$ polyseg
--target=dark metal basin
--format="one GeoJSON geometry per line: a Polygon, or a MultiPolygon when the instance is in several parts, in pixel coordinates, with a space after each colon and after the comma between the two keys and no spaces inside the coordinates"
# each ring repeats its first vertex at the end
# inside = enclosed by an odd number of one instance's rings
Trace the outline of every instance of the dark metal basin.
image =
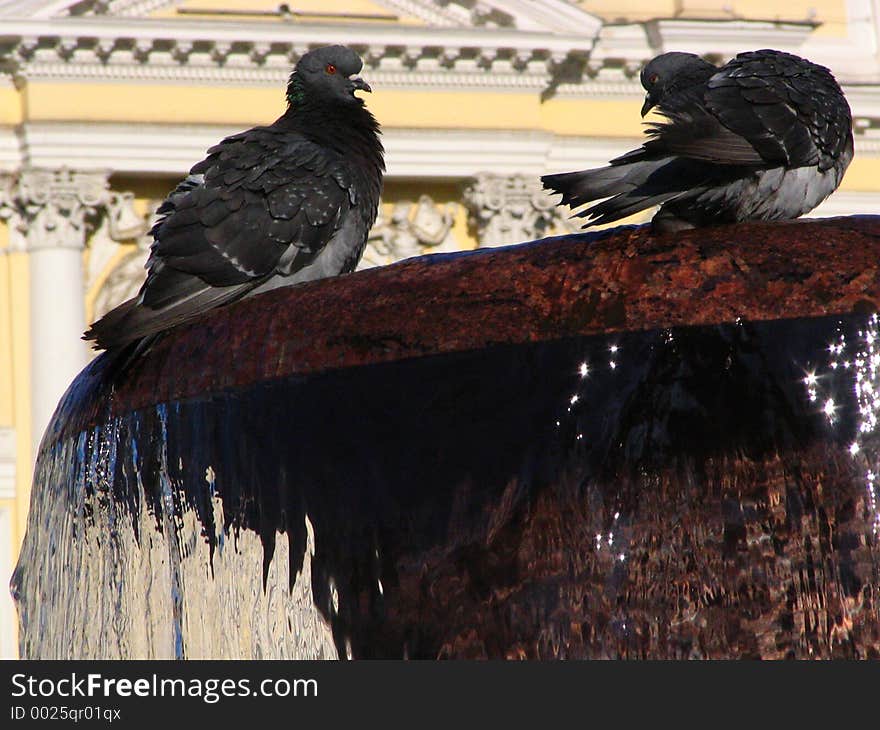
{"type": "Polygon", "coordinates": [[[880,218],[722,227],[667,237],[627,228],[608,236],[575,236],[471,254],[433,257],[269,294],[218,311],[168,336],[116,383],[100,357],[70,386],[46,435],[38,461],[28,533],[13,583],[21,615],[21,653],[28,657],[172,657],[865,658],[880,656],[878,513],[874,481],[880,470],[876,417],[880,409],[880,276],[880,218]]]}

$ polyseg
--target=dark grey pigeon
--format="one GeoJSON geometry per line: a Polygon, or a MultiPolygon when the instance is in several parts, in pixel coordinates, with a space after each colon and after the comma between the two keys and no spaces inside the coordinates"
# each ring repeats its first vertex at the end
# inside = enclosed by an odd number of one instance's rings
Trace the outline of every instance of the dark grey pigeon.
{"type": "Polygon", "coordinates": [[[741,53],[720,69],[691,53],[665,53],[648,62],[640,76],[647,93],[642,116],[655,107],[668,121],[649,125],[649,139],[641,147],[613,160],[604,168],[543,176],[544,187],[562,194],[562,203],[574,208],[602,199],[576,215],[589,219],[584,227],[612,222],[659,204],[661,208],[652,220],[656,230],[665,231],[730,222],[793,219],[813,209],[837,188],[853,156],[852,122],[850,108],[837,82],[827,69],[791,54],[770,50],[741,53]]]}
{"type": "Polygon", "coordinates": [[[363,64],[357,53],[343,46],[328,46],[305,53],[290,76],[287,91],[288,109],[276,122],[228,137],[208,151],[207,158],[193,167],[188,177],[169,195],[158,211],[162,216],[150,232],[154,239],[147,264],[148,276],[137,297],[123,303],[92,325],[83,337],[96,341],[96,348],[113,349],[144,339],[199,316],[202,312],[266,290],[353,271],[363,252],[369,231],[376,218],[384,171],[383,148],[379,139],[379,125],[354,92],[372,89],[358,76],[363,64]]]}

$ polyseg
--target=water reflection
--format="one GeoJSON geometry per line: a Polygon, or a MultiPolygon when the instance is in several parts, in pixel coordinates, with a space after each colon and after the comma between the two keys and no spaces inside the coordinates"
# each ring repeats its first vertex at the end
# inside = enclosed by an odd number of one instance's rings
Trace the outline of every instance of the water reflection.
{"type": "MultiPolygon", "coordinates": [[[[876,474],[880,474],[875,430],[880,393],[877,318],[845,317],[674,329],[505,347],[288,379],[153,407],[104,421],[43,448],[29,527],[16,580],[24,656],[125,657],[736,657],[879,656],[880,620],[874,598],[878,575],[876,474]]],[[[74,414],[101,396],[99,360],[70,394],[65,413],[74,414]]]]}
{"type": "MultiPolygon", "coordinates": [[[[828,361],[824,373],[838,371],[837,378],[809,373],[805,378],[809,400],[817,401],[821,380],[827,380],[826,393],[833,393],[839,390],[851,390],[855,394],[856,424],[855,435],[849,446],[849,453],[863,470],[869,507],[873,517],[873,531],[875,538],[880,527],[880,513],[878,509],[875,483],[879,465],[876,433],[880,408],[880,353],[877,349],[879,319],[877,314],[872,314],[855,333],[855,337],[848,337],[842,323],[836,333],[836,339],[827,345],[828,361]]],[[[838,407],[834,399],[830,394],[825,400],[823,410],[831,423],[835,423],[838,407]]]]}

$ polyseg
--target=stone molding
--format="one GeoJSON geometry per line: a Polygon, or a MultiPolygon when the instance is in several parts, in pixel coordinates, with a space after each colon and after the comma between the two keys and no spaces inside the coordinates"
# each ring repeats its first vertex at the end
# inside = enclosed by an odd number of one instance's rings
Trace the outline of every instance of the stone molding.
{"type": "Polygon", "coordinates": [[[0,218],[8,220],[10,232],[10,250],[30,252],[58,248],[84,249],[90,230],[99,216],[106,215],[111,235],[122,239],[130,237],[134,227],[143,225],[133,211],[133,195],[109,190],[109,172],[72,170],[63,167],[58,169],[27,168],[14,175],[4,175],[0,181],[0,218]]]}
{"type": "MultiPolygon", "coordinates": [[[[455,0],[439,5],[428,0],[383,0],[391,10],[420,17],[429,25],[297,23],[140,17],[171,2],[152,0],[116,0],[71,2],[39,0],[11,3],[0,2],[0,16],[5,16],[0,42],[0,84],[48,80],[283,86],[292,65],[309,47],[344,41],[363,54],[371,82],[383,89],[522,91],[566,98],[630,98],[642,95],[637,73],[646,60],[665,50],[678,49],[723,58],[745,48],[772,47],[805,55],[832,68],[852,100],[857,132],[880,127],[880,62],[874,40],[879,23],[872,0],[849,1],[847,37],[814,36],[815,22],[728,19],[660,18],[640,23],[608,23],[562,0],[513,0],[475,3],[455,0]]],[[[0,168],[4,156],[0,144],[0,168]]]]}
{"type": "Polygon", "coordinates": [[[572,232],[578,229],[579,223],[569,220],[570,211],[557,205],[559,199],[543,190],[539,179],[522,175],[501,176],[482,172],[464,191],[463,200],[470,213],[470,223],[477,230],[478,246],[496,246],[519,243],[544,237],[555,232],[572,232]]]}
{"type": "MultiPolygon", "coordinates": [[[[226,84],[233,82],[274,84],[283,80],[294,62],[312,46],[344,41],[361,53],[372,76],[384,86],[489,86],[530,88],[555,81],[561,93],[595,93],[593,80],[607,78],[624,84],[635,76],[642,64],[656,54],[672,48],[727,57],[744,48],[769,46],[795,52],[801,50],[815,27],[813,23],[730,20],[657,19],[644,23],[604,24],[585,12],[561,3],[586,20],[541,30],[539,23],[520,20],[519,27],[361,25],[347,26],[319,23],[304,25],[263,22],[85,16],[44,19],[8,19],[0,40],[0,54],[18,80],[48,78],[176,81],[226,84]],[[574,78],[556,79],[561,69],[571,76],[574,61],[574,78]]],[[[528,2],[515,3],[524,17],[537,15],[528,2]]],[[[812,42],[816,52],[821,54],[821,43],[812,42]]]]}
{"type": "Polygon", "coordinates": [[[491,85],[497,73],[527,80],[526,86],[534,85],[533,76],[548,77],[566,58],[586,56],[593,39],[580,33],[529,32],[500,28],[426,28],[407,26],[344,26],[325,24],[294,25],[265,23],[108,18],[93,18],[66,18],[51,22],[36,20],[8,20],[0,40],[0,54],[20,80],[40,78],[170,80],[228,83],[233,80],[272,83],[284,78],[298,58],[312,47],[343,41],[360,52],[372,76],[388,85],[395,85],[395,71],[404,75],[397,81],[416,86],[432,83],[432,74],[457,85],[481,78],[491,85]]]}
{"type": "MultiPolygon", "coordinates": [[[[439,3],[434,0],[379,0],[379,4],[387,8],[390,12],[415,17],[434,27],[512,27],[524,30],[568,30],[573,23],[586,28],[596,28],[602,23],[599,18],[565,0],[479,0],[449,0],[439,3]]],[[[159,9],[174,5],[174,0],[69,0],[65,2],[57,2],[54,14],[70,17],[85,16],[141,17],[159,9]]],[[[54,13],[51,9],[44,12],[47,16],[54,13]]]]}
{"type": "Polygon", "coordinates": [[[385,215],[380,204],[378,217],[369,234],[366,250],[357,269],[361,270],[387,264],[428,253],[451,252],[461,249],[452,231],[458,207],[457,203],[438,204],[430,196],[423,194],[416,200],[402,200],[393,204],[390,216],[385,215]]]}
{"type": "MultiPolygon", "coordinates": [[[[206,150],[224,137],[241,131],[243,126],[201,124],[130,124],[111,122],[29,122],[16,129],[0,129],[0,170],[14,171],[27,159],[33,167],[56,168],[66,165],[78,169],[112,170],[117,173],[159,175],[178,178],[204,157],[206,150]]],[[[449,179],[471,178],[483,171],[499,174],[540,174],[559,171],[569,165],[598,166],[642,143],[638,137],[602,138],[558,135],[544,131],[425,128],[389,128],[383,131],[388,178],[449,179]]]]}

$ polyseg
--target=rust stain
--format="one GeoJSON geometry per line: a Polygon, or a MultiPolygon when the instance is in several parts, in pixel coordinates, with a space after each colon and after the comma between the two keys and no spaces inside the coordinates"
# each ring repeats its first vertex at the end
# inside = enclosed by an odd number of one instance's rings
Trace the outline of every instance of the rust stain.
{"type": "Polygon", "coordinates": [[[491,346],[623,330],[637,330],[729,322],[739,316],[757,321],[880,309],[880,216],[769,223],[742,224],[656,236],[648,228],[626,229],[598,238],[581,235],[558,237],[502,249],[423,257],[386,267],[271,292],[210,312],[194,324],[181,327],[163,337],[115,388],[112,409],[117,413],[154,403],[278,377],[491,346]]]}

